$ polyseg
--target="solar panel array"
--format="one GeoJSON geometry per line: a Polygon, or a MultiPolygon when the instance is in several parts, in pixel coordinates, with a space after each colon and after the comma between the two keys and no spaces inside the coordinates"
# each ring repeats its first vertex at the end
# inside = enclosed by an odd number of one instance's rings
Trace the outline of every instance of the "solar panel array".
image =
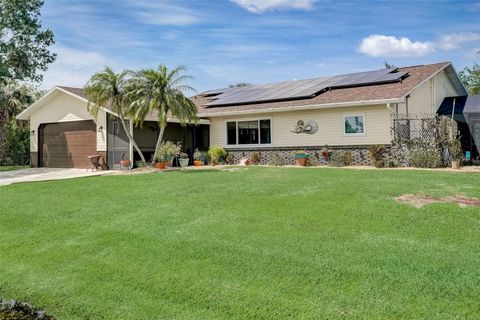
{"type": "Polygon", "coordinates": [[[209,98],[209,102],[205,106],[218,106],[277,101],[309,98],[330,89],[341,88],[373,84],[396,82],[406,76],[408,72],[399,72],[394,69],[381,69],[381,70],[362,72],[329,77],[318,78],[261,85],[251,85],[243,87],[239,87],[220,89],[208,91],[201,95],[209,98]]]}

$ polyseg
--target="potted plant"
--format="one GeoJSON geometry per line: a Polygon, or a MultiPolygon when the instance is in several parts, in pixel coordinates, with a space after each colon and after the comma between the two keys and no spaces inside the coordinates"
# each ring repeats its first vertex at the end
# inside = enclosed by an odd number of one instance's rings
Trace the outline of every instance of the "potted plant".
{"type": "MultiPolygon", "coordinates": [[[[181,146],[174,143],[170,141],[165,141],[167,142],[162,142],[158,150],[158,154],[156,155],[155,156],[155,163],[165,163],[166,168],[167,167],[172,167],[173,163],[173,159],[180,153],[181,147],[181,146]]],[[[157,166],[162,167],[164,166],[160,164],[157,166]]]]}
{"type": "Polygon", "coordinates": [[[161,170],[166,168],[166,165],[165,156],[162,152],[162,150],[160,150],[154,157],[155,168],[161,170]]]}
{"type": "Polygon", "coordinates": [[[181,167],[187,167],[189,163],[188,153],[180,152],[178,155],[178,160],[181,167]]]}
{"type": "Polygon", "coordinates": [[[309,155],[310,154],[307,154],[305,150],[296,150],[298,151],[294,151],[293,154],[295,158],[296,164],[298,166],[307,166],[309,155]]]}
{"type": "Polygon", "coordinates": [[[120,161],[121,169],[125,169],[126,170],[130,169],[131,165],[131,161],[127,159],[124,159],[125,155],[123,152],[122,156],[122,160],[120,161]]]}
{"type": "Polygon", "coordinates": [[[323,158],[325,161],[329,161],[331,155],[331,151],[329,150],[328,145],[325,145],[321,150],[321,154],[323,158]]]}
{"type": "Polygon", "coordinates": [[[193,154],[194,162],[194,166],[202,166],[204,163],[205,157],[205,153],[196,149],[195,153],[193,154]]]}
{"type": "Polygon", "coordinates": [[[457,138],[450,143],[449,148],[449,152],[451,156],[452,160],[451,161],[451,165],[452,169],[459,169],[460,167],[461,161],[463,158],[463,151],[462,149],[460,140],[457,138]]]}

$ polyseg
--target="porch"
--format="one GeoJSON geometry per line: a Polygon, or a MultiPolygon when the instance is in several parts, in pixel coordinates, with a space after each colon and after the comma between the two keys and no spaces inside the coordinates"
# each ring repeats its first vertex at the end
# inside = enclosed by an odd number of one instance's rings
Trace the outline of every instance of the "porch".
{"type": "MultiPolygon", "coordinates": [[[[179,121],[171,118],[164,132],[163,141],[169,141],[182,145],[182,152],[188,153],[191,164],[193,161],[193,154],[197,148],[200,150],[207,150],[209,147],[209,120],[202,119],[196,124],[181,125],[179,121]]],[[[132,160],[134,164],[140,160],[140,156],[130,144],[127,136],[118,118],[112,115],[107,115],[107,162],[110,169],[120,169],[120,160],[132,160]]],[[[135,127],[133,123],[129,122],[130,131],[143,154],[147,162],[151,162],[154,156],[155,148],[159,133],[159,127],[157,121],[145,121],[141,127],[135,127]]]]}

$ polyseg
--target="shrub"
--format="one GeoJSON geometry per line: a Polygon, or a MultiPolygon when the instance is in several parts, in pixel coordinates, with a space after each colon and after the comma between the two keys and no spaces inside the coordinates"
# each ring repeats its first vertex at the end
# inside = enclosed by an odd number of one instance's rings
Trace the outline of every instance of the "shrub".
{"type": "Polygon", "coordinates": [[[154,156],[154,160],[157,162],[163,162],[161,161],[171,160],[180,153],[181,149],[181,145],[178,145],[170,141],[165,141],[167,142],[162,142],[159,148],[158,153],[154,156]]]}
{"type": "Polygon", "coordinates": [[[415,167],[424,168],[434,168],[442,166],[442,161],[440,153],[435,149],[431,149],[419,148],[411,152],[410,159],[410,164],[415,167]]]}
{"type": "Polygon", "coordinates": [[[456,138],[455,138],[449,143],[448,150],[453,161],[454,160],[462,160],[463,158],[463,151],[461,145],[460,139],[456,138]]]}
{"type": "Polygon", "coordinates": [[[353,161],[353,155],[351,151],[344,151],[342,155],[343,161],[346,167],[352,165],[353,161]]]}
{"type": "Polygon", "coordinates": [[[30,145],[29,147],[30,139],[30,133],[28,127],[22,127],[17,125],[15,120],[13,119],[5,124],[4,128],[0,128],[0,130],[3,130],[4,137],[4,141],[0,141],[0,165],[23,165],[29,163],[30,153],[30,145]]]}
{"type": "Polygon", "coordinates": [[[385,166],[385,154],[386,148],[382,145],[373,145],[368,148],[368,152],[369,158],[375,167],[380,168],[385,166]]]}
{"type": "Polygon", "coordinates": [[[250,158],[250,160],[251,164],[256,165],[260,164],[261,162],[261,157],[259,153],[257,152],[253,152],[250,158]]]}
{"type": "Polygon", "coordinates": [[[351,151],[334,151],[331,153],[330,160],[330,164],[337,167],[348,166],[352,164],[353,162],[353,156],[351,151]]]}
{"type": "Polygon", "coordinates": [[[277,152],[273,154],[270,161],[269,160],[268,165],[275,166],[281,166],[285,165],[285,161],[281,155],[277,152]]]}
{"type": "Polygon", "coordinates": [[[230,165],[234,165],[235,163],[234,155],[231,153],[227,153],[227,157],[226,155],[225,160],[226,164],[230,165]]]}
{"type": "Polygon", "coordinates": [[[226,156],[226,152],[222,147],[216,146],[212,146],[208,151],[208,156],[210,161],[212,165],[216,165],[220,163],[220,161],[224,160],[226,156]]]}

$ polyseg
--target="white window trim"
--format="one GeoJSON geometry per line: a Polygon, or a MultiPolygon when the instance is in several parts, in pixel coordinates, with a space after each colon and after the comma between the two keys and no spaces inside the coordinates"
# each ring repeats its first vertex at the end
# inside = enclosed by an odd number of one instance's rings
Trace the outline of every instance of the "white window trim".
{"type": "Polygon", "coordinates": [[[225,146],[229,148],[239,148],[264,147],[271,147],[273,138],[273,124],[272,117],[262,117],[260,118],[230,119],[226,119],[224,124],[225,132],[225,146]],[[238,141],[239,137],[238,130],[238,122],[258,121],[259,126],[259,130],[260,128],[259,120],[270,120],[270,143],[266,144],[265,142],[264,144],[260,143],[260,129],[259,132],[259,144],[239,144],[238,141]],[[236,123],[236,144],[228,144],[228,136],[227,123],[234,122],[236,123]]]}
{"type": "Polygon", "coordinates": [[[358,113],[354,114],[344,114],[343,117],[342,126],[343,136],[348,137],[365,136],[366,134],[366,117],[365,113],[358,113]],[[363,117],[363,133],[346,133],[345,122],[347,117],[359,117],[359,116],[363,117]]]}

